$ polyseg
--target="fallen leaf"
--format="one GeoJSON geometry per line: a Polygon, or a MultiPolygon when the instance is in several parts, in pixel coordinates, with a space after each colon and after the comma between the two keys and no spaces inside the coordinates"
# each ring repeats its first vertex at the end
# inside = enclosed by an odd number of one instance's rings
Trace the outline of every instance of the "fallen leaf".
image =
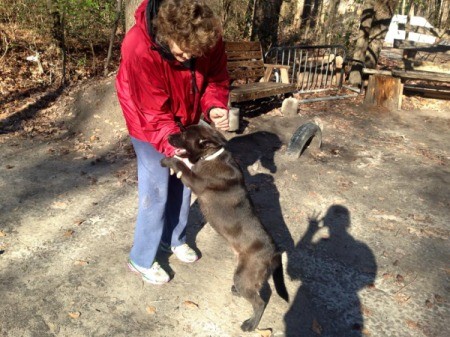
{"type": "Polygon", "coordinates": [[[6,165],[6,169],[11,169],[15,167],[16,166],[10,165],[6,165]]]}
{"type": "Polygon", "coordinates": [[[76,260],[74,263],[74,265],[83,266],[85,266],[89,264],[89,262],[84,260],[76,260]]]}
{"type": "Polygon", "coordinates": [[[152,315],[156,314],[156,307],[152,306],[147,306],[146,309],[147,313],[152,315]]]}
{"type": "Polygon", "coordinates": [[[0,237],[4,237],[7,236],[6,233],[5,233],[2,231],[0,231],[0,237]]]}
{"type": "Polygon", "coordinates": [[[392,274],[386,272],[385,274],[384,272],[382,276],[383,280],[385,280],[389,279],[393,277],[392,274]]]}
{"type": "Polygon", "coordinates": [[[73,319],[78,319],[81,315],[81,313],[77,311],[73,312],[69,312],[68,315],[73,319]]]}
{"type": "Polygon", "coordinates": [[[72,235],[76,232],[74,231],[75,230],[69,229],[65,231],[63,235],[65,237],[69,237],[74,236],[72,235]]]}
{"type": "Polygon", "coordinates": [[[271,337],[272,335],[272,329],[255,329],[255,333],[256,332],[260,334],[260,337],[271,337]]]}
{"type": "Polygon", "coordinates": [[[411,296],[406,295],[402,293],[397,293],[396,295],[395,293],[394,299],[395,299],[397,303],[401,304],[405,304],[411,297],[411,296]]]}
{"type": "Polygon", "coordinates": [[[367,316],[371,316],[372,315],[372,311],[367,307],[365,305],[361,305],[361,308],[363,315],[367,317],[367,316]]]}
{"type": "Polygon", "coordinates": [[[402,275],[398,274],[397,273],[396,280],[396,281],[400,283],[404,282],[404,277],[402,275]]]}
{"type": "Polygon", "coordinates": [[[67,203],[58,201],[56,201],[52,203],[51,208],[56,209],[66,209],[67,207],[67,203]]]}
{"type": "Polygon", "coordinates": [[[420,324],[411,320],[407,319],[406,321],[406,325],[407,324],[409,328],[414,329],[419,329],[420,326],[418,325],[420,324]]]}
{"type": "Polygon", "coordinates": [[[198,309],[199,305],[191,301],[187,300],[183,302],[183,305],[188,308],[194,309],[198,309]]]}
{"type": "Polygon", "coordinates": [[[363,335],[368,336],[372,335],[371,334],[370,332],[367,328],[363,328],[363,330],[361,331],[363,335]]]}
{"type": "Polygon", "coordinates": [[[313,318],[312,327],[313,332],[319,335],[320,335],[322,331],[322,327],[321,326],[317,321],[318,320],[314,319],[313,318]]]}
{"type": "Polygon", "coordinates": [[[93,185],[97,184],[98,180],[97,178],[93,177],[89,177],[89,182],[92,186],[93,185]]]}
{"type": "Polygon", "coordinates": [[[425,306],[428,308],[432,308],[433,307],[433,303],[429,300],[427,299],[425,302],[425,306]]]}
{"type": "Polygon", "coordinates": [[[441,303],[445,302],[444,298],[441,296],[437,294],[434,295],[435,300],[437,303],[441,303]]]}
{"type": "Polygon", "coordinates": [[[75,221],[74,224],[78,226],[85,222],[85,219],[79,219],[75,221]]]}

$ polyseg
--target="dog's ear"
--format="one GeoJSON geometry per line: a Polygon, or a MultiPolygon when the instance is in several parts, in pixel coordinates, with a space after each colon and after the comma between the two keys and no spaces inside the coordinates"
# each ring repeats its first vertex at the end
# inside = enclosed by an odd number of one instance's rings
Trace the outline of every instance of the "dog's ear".
{"type": "Polygon", "coordinates": [[[218,147],[218,144],[212,140],[210,139],[206,139],[204,138],[199,140],[199,144],[200,148],[204,149],[209,148],[214,148],[218,147]]]}
{"type": "Polygon", "coordinates": [[[216,148],[223,147],[225,146],[227,141],[226,140],[221,133],[217,132],[213,132],[215,133],[211,134],[204,138],[200,139],[199,144],[201,148],[216,148]]]}

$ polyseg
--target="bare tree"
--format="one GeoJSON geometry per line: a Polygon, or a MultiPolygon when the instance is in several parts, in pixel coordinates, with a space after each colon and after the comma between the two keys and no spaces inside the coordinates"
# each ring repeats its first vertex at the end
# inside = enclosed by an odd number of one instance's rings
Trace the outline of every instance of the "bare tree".
{"type": "Polygon", "coordinates": [[[112,26],[109,45],[107,57],[105,61],[104,70],[104,76],[107,76],[108,72],[108,67],[111,59],[112,53],[115,37],[119,24],[121,16],[122,10],[122,0],[117,0],[116,15],[115,19],[112,26]]]}
{"type": "Polygon", "coordinates": [[[295,10],[294,19],[293,26],[294,24],[294,29],[298,31],[301,27],[302,23],[302,17],[304,9],[305,4],[305,0],[297,0],[295,10]]]}
{"type": "Polygon", "coordinates": [[[62,11],[59,7],[57,2],[52,0],[47,0],[47,6],[52,20],[52,24],[51,33],[53,38],[56,42],[61,51],[62,57],[62,73],[61,84],[64,85],[68,82],[66,81],[67,55],[67,51],[65,39],[65,17],[64,8],[62,11]]]}
{"type": "Polygon", "coordinates": [[[278,36],[279,19],[280,15],[282,0],[267,0],[263,1],[259,0],[255,0],[256,2],[256,7],[254,23],[254,29],[252,33],[251,39],[255,40],[257,36],[262,45],[264,50],[266,50],[273,46],[277,44],[278,36]]]}
{"type": "Polygon", "coordinates": [[[142,0],[125,0],[125,21],[126,31],[127,31],[134,25],[135,21],[134,15],[137,8],[140,4],[141,4],[142,0]]]}
{"type": "Polygon", "coordinates": [[[369,43],[365,55],[365,63],[366,67],[371,68],[375,68],[377,64],[380,55],[384,40],[390,24],[392,18],[395,13],[395,10],[399,4],[399,0],[386,0],[382,1],[376,1],[374,10],[375,10],[374,18],[372,21],[369,39],[369,43]]]}
{"type": "MultiPolygon", "coordinates": [[[[365,61],[365,56],[369,43],[370,32],[373,20],[375,13],[374,9],[375,7],[376,0],[365,0],[362,12],[361,17],[358,36],[356,42],[353,58],[356,60],[363,62],[365,61]]],[[[361,73],[362,67],[360,64],[356,64],[352,69],[349,78],[350,83],[354,85],[362,83],[361,73]]]]}

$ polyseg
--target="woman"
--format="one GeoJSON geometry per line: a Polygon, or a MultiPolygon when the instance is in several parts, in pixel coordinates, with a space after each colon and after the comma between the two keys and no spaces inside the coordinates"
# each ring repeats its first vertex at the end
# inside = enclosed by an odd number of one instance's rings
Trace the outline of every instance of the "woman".
{"type": "Polygon", "coordinates": [[[145,282],[160,284],[170,281],[170,277],[155,259],[158,247],[169,249],[182,261],[190,263],[198,259],[196,252],[185,243],[185,231],[190,205],[190,191],[174,176],[169,175],[168,169],[160,166],[161,157],[178,155],[177,149],[168,144],[168,136],[179,131],[189,125],[198,123],[202,114],[204,119],[222,130],[228,130],[228,112],[227,108],[229,80],[220,23],[209,7],[203,1],[181,0],[144,0],[135,13],[136,23],[125,36],[121,49],[121,62],[116,80],[117,93],[137,157],[139,205],[133,245],[127,264],[131,270],[141,275],[145,282]]]}

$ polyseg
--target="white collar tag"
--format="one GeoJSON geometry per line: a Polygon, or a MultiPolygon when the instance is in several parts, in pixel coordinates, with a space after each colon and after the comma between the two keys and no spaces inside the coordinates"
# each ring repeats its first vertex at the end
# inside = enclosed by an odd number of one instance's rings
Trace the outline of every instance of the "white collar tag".
{"type": "Polygon", "coordinates": [[[202,157],[202,159],[207,161],[212,160],[216,158],[221,154],[223,153],[225,149],[223,147],[214,153],[208,156],[204,157],[202,157]]]}

